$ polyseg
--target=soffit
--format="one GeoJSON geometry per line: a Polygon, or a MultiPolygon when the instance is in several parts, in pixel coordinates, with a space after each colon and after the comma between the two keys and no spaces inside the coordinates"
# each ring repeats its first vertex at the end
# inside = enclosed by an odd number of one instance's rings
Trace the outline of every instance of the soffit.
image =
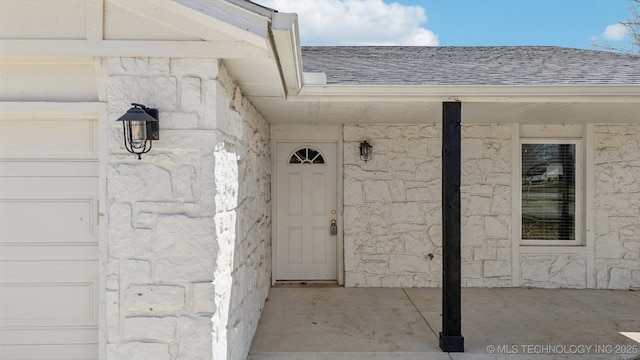
{"type": "MultiPolygon", "coordinates": [[[[408,124],[421,123],[442,123],[442,101],[330,101],[286,101],[282,99],[249,96],[250,100],[270,123],[297,124],[365,124],[388,123],[408,124]]],[[[462,101],[462,122],[467,123],[510,123],[555,124],[604,123],[614,122],[627,123],[640,122],[640,104],[636,102],[619,102],[615,103],[603,102],[476,102],[462,101]]]]}
{"type": "Polygon", "coordinates": [[[302,47],[302,61],[305,72],[325,73],[326,83],[305,83],[298,93],[289,93],[286,100],[248,92],[249,98],[271,123],[333,124],[360,123],[437,123],[441,121],[441,104],[445,101],[463,101],[463,123],[530,123],[535,124],[558,123],[617,122],[637,122],[640,109],[640,57],[605,52],[551,47],[443,47],[437,48],[413,47],[302,47]]]}

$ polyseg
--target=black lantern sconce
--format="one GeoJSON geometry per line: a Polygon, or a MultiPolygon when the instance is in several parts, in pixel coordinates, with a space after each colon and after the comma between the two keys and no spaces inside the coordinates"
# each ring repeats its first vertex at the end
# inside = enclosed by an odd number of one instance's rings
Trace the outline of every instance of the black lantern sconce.
{"type": "Polygon", "coordinates": [[[127,151],[138,156],[139,161],[141,158],[141,154],[145,154],[151,150],[153,140],[159,140],[159,134],[158,109],[150,109],[141,104],[131,103],[132,107],[122,116],[116,121],[121,121],[123,125],[123,132],[125,147],[127,151]]]}
{"type": "Polygon", "coordinates": [[[370,160],[371,160],[372,156],[372,145],[369,144],[368,141],[362,141],[359,146],[360,156],[361,160],[365,161],[365,163],[370,160]]]}

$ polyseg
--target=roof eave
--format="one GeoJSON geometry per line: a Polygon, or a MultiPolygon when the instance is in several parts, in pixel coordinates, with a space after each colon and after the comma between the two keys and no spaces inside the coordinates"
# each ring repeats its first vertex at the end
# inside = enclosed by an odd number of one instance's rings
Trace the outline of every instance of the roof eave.
{"type": "MultiPolygon", "coordinates": [[[[186,14],[193,22],[206,24],[228,34],[233,34],[233,36],[249,44],[267,49],[266,40],[269,36],[268,27],[269,15],[258,12],[249,11],[245,8],[240,7],[236,4],[219,1],[209,1],[205,2],[196,0],[152,0],[155,6],[161,6],[177,15],[186,14]]],[[[116,0],[122,4],[129,3],[122,0],[116,0]]]]}
{"type": "Polygon", "coordinates": [[[477,102],[612,102],[640,102],[640,85],[505,85],[470,86],[466,85],[438,85],[434,86],[412,85],[303,85],[297,95],[288,97],[290,101],[383,101],[454,101],[477,102]]]}
{"type": "Polygon", "coordinates": [[[255,3],[251,1],[245,0],[225,0],[228,2],[238,7],[259,15],[271,18],[272,14],[277,12],[277,10],[255,3]]]}
{"type": "Polygon", "coordinates": [[[298,16],[294,13],[274,13],[272,17],[272,31],[276,53],[285,87],[287,95],[297,95],[303,85],[302,70],[302,59],[299,34],[298,25],[298,16]]]}

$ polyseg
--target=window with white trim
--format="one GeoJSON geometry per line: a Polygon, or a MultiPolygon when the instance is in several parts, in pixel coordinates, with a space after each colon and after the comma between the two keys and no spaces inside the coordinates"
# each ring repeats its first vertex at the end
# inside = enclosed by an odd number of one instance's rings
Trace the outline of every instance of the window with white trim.
{"type": "Polygon", "coordinates": [[[581,245],[582,224],[581,165],[580,140],[544,139],[521,139],[521,245],[581,245]]]}

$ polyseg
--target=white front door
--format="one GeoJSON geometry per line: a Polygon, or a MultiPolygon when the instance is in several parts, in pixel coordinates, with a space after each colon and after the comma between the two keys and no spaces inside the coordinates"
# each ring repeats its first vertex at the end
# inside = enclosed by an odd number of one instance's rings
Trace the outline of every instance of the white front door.
{"type": "MultiPolygon", "coordinates": [[[[276,235],[275,244],[277,257],[275,275],[276,280],[337,280],[337,235],[331,232],[332,221],[337,220],[336,213],[337,196],[336,191],[336,143],[290,143],[282,142],[277,144],[276,161],[277,170],[276,179],[277,185],[276,235]]],[[[336,230],[340,231],[340,224],[336,222],[336,230]]]]}

